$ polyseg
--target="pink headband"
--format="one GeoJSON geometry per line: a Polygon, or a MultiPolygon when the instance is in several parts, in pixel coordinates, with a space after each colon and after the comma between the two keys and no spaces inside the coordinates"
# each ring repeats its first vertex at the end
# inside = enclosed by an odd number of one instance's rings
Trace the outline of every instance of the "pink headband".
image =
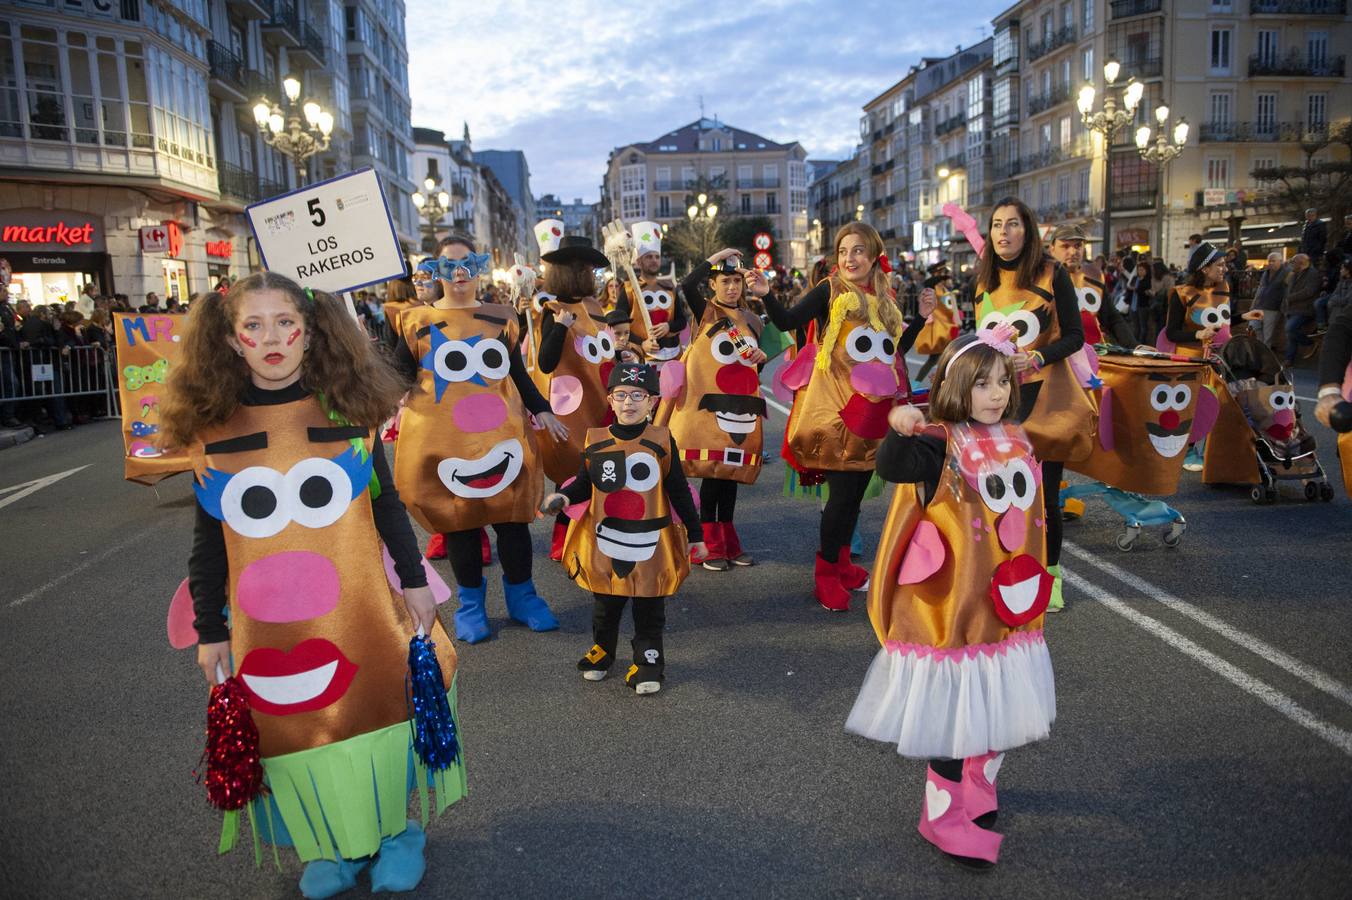
{"type": "Polygon", "coordinates": [[[1017,350],[1014,338],[1018,332],[1014,326],[1006,322],[1002,322],[991,328],[979,330],[975,333],[976,339],[963,346],[956,351],[945,369],[950,368],[962,354],[976,346],[985,344],[1006,356],[1012,356],[1017,350]]]}

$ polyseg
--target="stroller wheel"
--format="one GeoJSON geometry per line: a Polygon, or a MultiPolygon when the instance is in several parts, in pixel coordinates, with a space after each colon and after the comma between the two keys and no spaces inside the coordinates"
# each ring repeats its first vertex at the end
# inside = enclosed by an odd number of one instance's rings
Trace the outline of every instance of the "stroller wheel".
{"type": "Polygon", "coordinates": [[[1181,543],[1183,536],[1186,531],[1186,523],[1181,521],[1177,521],[1170,524],[1165,530],[1162,536],[1162,541],[1165,546],[1170,549],[1177,548],[1181,543]]]}
{"type": "Polygon", "coordinates": [[[1334,491],[1331,485],[1326,482],[1320,484],[1319,489],[1320,499],[1325,502],[1331,502],[1334,496],[1334,491]]]}
{"type": "Polygon", "coordinates": [[[1251,488],[1250,495],[1252,501],[1257,504],[1264,505],[1274,502],[1277,496],[1275,488],[1260,485],[1256,485],[1251,488]]]}
{"type": "Polygon", "coordinates": [[[1118,549],[1123,552],[1130,552],[1133,548],[1135,542],[1139,534],[1140,530],[1139,526],[1129,526],[1121,533],[1117,537],[1115,542],[1118,549]]]}
{"type": "Polygon", "coordinates": [[[1313,502],[1319,500],[1319,484],[1313,481],[1307,481],[1304,485],[1304,496],[1307,501],[1313,502]]]}

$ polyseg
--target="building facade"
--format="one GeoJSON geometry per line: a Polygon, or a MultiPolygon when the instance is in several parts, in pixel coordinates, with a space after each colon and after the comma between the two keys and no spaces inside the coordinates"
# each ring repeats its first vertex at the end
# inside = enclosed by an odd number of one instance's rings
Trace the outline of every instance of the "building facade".
{"type": "Polygon", "coordinates": [[[444,189],[451,201],[444,215],[433,218],[424,210],[419,212],[422,235],[421,249],[425,253],[433,253],[437,239],[451,232],[474,237],[473,212],[477,175],[468,138],[454,144],[446,139],[442,131],[415,126],[413,130],[415,145],[412,175],[417,190],[427,196],[429,192],[425,182],[430,178],[435,185],[430,191],[433,196],[444,189]]]}
{"type": "MultiPolygon", "coordinates": [[[[909,209],[909,190],[912,183],[907,135],[909,114],[914,100],[914,86],[918,66],[912,68],[904,78],[865,104],[860,123],[860,142],[856,157],[860,172],[860,202],[865,206],[861,218],[877,228],[890,255],[897,258],[911,248],[911,223],[915,220],[909,209]]],[[[927,154],[927,149],[916,142],[917,153],[927,154]]],[[[854,218],[854,210],[849,210],[847,218],[854,218]]]]}
{"type": "Polygon", "coordinates": [[[668,225],[685,219],[688,195],[699,184],[709,185],[724,198],[718,217],[767,216],[773,221],[777,242],[772,251],[776,264],[799,268],[806,266],[809,217],[804,149],[797,142],[779,143],[709,118],[703,118],[650,141],[616,147],[610,154],[601,188],[601,208],[605,221],[618,217],[629,223],[645,219],[668,225]]]}
{"type": "Polygon", "coordinates": [[[557,218],[564,222],[564,233],[591,237],[595,243],[599,235],[599,227],[595,214],[595,205],[583,202],[582,198],[576,198],[570,203],[564,202],[554,194],[545,194],[535,200],[536,215],[540,218],[557,218]]]}
{"type": "Polygon", "coordinates": [[[817,176],[809,187],[811,224],[809,262],[819,256],[828,256],[833,252],[835,232],[847,222],[863,219],[866,210],[860,200],[861,176],[858,155],[844,160],[817,166],[817,176]]]}

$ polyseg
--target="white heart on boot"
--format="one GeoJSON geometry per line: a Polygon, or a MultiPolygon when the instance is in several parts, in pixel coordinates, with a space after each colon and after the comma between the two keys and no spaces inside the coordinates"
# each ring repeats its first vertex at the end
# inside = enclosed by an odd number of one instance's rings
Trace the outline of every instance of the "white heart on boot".
{"type": "Polygon", "coordinates": [[[952,799],[951,793],[944,789],[939,788],[931,781],[927,781],[926,788],[926,808],[928,821],[933,821],[941,816],[949,809],[952,799]]]}
{"type": "Polygon", "coordinates": [[[985,763],[983,769],[983,773],[985,778],[990,784],[994,785],[1005,754],[1001,753],[988,759],[985,763]]]}

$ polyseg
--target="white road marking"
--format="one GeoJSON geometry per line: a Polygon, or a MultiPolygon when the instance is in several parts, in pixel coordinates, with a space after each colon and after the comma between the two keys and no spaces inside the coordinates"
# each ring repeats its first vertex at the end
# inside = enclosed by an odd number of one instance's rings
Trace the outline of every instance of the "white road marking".
{"type": "Polygon", "coordinates": [[[1352,733],[1322,720],[1281,692],[1209,651],[1155,619],[1142,613],[1124,601],[1069,571],[1064,571],[1064,579],[1069,584],[1109,609],[1193,659],[1291,720],[1314,733],[1348,755],[1352,757],[1352,733]]]}
{"type": "Polygon", "coordinates": [[[790,415],[790,408],[769,397],[763,397],[767,405],[777,410],[786,416],[790,415]]]}
{"type": "Polygon", "coordinates": [[[7,506],[88,467],[89,463],[86,465],[23,483],[0,489],[0,494],[11,494],[0,500],[0,508],[7,506]]]}
{"type": "Polygon", "coordinates": [[[9,608],[17,608],[47,593],[74,576],[137,545],[143,545],[155,533],[163,530],[163,523],[158,523],[143,530],[96,555],[88,558],[54,578],[9,603],[9,608]]]}
{"type": "Polygon", "coordinates": [[[1250,634],[1171,594],[1165,590],[1095,555],[1070,541],[1064,541],[1063,549],[1077,558],[1140,592],[1145,596],[1194,621],[1346,704],[1352,707],[1352,689],[1323,672],[1308,665],[1250,634]]]}

